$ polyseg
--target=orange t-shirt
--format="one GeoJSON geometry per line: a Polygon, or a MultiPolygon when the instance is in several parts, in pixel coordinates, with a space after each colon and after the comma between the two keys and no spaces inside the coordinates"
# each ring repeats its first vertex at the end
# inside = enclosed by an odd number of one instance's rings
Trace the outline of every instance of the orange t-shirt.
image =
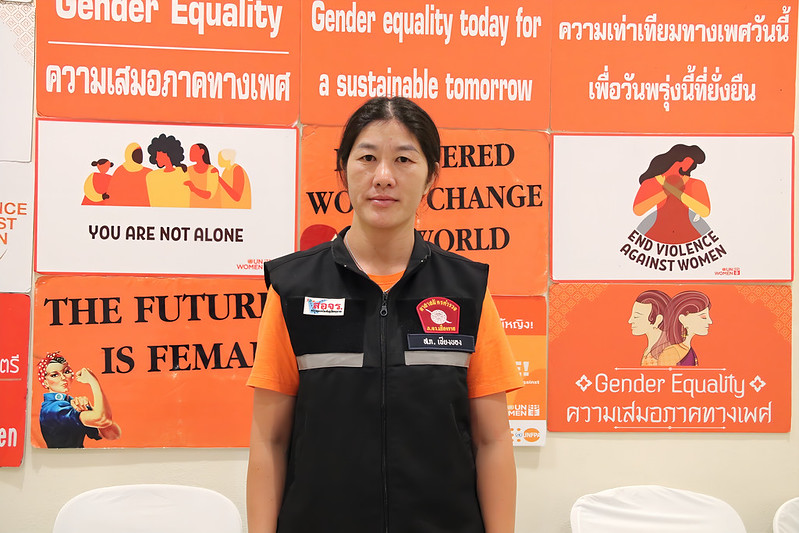
{"type": "MultiPolygon", "coordinates": [[[[522,388],[523,383],[493,300],[486,289],[476,344],[467,371],[467,383],[469,399],[522,388]]],[[[263,388],[290,395],[296,395],[299,384],[299,372],[287,329],[283,318],[280,297],[276,292],[270,289],[259,326],[255,359],[247,385],[258,388],[263,388]]],[[[403,272],[391,275],[369,277],[385,291],[400,279],[403,272]]]]}

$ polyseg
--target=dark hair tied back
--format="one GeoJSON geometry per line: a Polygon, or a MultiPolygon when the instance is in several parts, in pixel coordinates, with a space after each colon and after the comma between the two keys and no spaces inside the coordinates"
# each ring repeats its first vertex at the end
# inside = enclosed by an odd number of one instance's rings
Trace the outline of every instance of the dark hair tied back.
{"type": "Polygon", "coordinates": [[[417,140],[421,148],[428,167],[428,183],[432,178],[440,158],[441,148],[439,132],[431,117],[422,108],[412,101],[403,97],[377,97],[369,100],[356,110],[346,123],[337,153],[336,170],[345,183],[347,161],[357,138],[366,127],[373,122],[395,120],[404,125],[417,140]]]}

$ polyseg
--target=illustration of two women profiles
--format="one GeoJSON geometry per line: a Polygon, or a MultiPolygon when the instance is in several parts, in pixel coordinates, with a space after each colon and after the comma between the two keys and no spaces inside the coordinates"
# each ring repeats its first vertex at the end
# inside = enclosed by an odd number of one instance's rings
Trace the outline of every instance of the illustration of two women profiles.
{"type": "Polygon", "coordinates": [[[120,437],[121,431],[119,426],[113,419],[110,403],[94,373],[89,368],[82,368],[76,372],[72,370],[67,360],[57,352],[48,353],[38,364],[38,380],[47,391],[44,395],[39,418],[41,433],[48,448],[84,448],[84,438],[116,440],[120,437]],[[88,385],[91,389],[92,399],[85,396],[72,396],[68,393],[74,381],[88,385]]]}
{"type": "Polygon", "coordinates": [[[709,298],[702,292],[692,290],[681,292],[672,298],[660,290],[648,290],[641,293],[634,302],[629,322],[633,335],[646,336],[647,344],[641,359],[641,366],[698,366],[698,357],[691,344],[694,337],[707,335],[712,321],[709,313],[711,305],[709,298]]]}

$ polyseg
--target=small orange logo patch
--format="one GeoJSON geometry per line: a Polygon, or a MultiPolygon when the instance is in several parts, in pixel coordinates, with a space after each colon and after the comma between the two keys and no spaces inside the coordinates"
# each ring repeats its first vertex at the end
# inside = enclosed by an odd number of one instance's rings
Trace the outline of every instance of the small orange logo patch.
{"type": "Polygon", "coordinates": [[[423,301],[417,305],[417,312],[422,324],[425,333],[452,333],[457,334],[459,330],[460,305],[446,298],[438,297],[432,297],[423,301]]]}

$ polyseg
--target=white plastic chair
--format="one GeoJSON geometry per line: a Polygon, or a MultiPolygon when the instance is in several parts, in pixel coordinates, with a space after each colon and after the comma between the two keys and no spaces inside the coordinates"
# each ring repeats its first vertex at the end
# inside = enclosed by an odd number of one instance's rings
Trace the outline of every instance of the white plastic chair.
{"type": "Polygon", "coordinates": [[[743,522],[738,514],[729,504],[715,497],[683,490],[651,485],[620,487],[582,496],[576,500],[571,509],[571,525],[573,533],[746,533],[743,522]]]}
{"type": "Polygon", "coordinates": [[[799,533],[799,497],[784,502],[778,509],[775,514],[773,521],[773,533],[799,533]]]}
{"type": "Polygon", "coordinates": [[[63,505],[54,521],[53,533],[85,533],[89,531],[113,533],[242,533],[241,515],[233,502],[223,495],[210,489],[190,486],[161,484],[139,484],[114,486],[89,490],[74,497],[63,505]]]}

